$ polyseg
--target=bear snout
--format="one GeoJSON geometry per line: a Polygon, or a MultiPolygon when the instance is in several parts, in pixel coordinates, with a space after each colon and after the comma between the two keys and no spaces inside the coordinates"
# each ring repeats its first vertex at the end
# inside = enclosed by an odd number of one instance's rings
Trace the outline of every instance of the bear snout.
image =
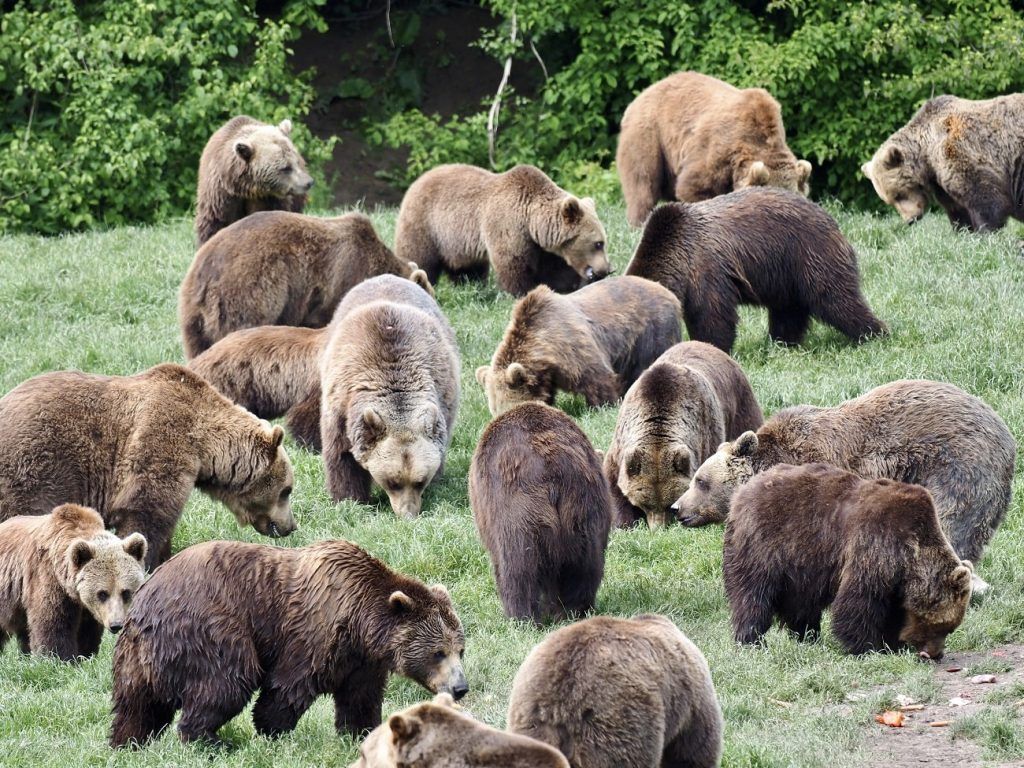
{"type": "Polygon", "coordinates": [[[452,688],[452,694],[453,698],[457,701],[462,699],[469,692],[469,687],[467,682],[463,681],[462,683],[452,688]]]}
{"type": "Polygon", "coordinates": [[[114,634],[118,634],[123,627],[123,622],[118,622],[112,623],[108,626],[109,631],[114,634]]]}

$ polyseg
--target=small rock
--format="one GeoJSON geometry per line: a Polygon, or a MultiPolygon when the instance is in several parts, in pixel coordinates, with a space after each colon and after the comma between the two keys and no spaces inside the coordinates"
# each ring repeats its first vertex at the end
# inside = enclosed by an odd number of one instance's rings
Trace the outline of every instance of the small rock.
{"type": "Polygon", "coordinates": [[[970,678],[970,682],[973,684],[992,684],[996,683],[996,679],[995,675],[989,674],[979,674],[981,675],[976,675],[970,678]]]}
{"type": "Polygon", "coordinates": [[[959,707],[967,705],[972,703],[971,697],[967,696],[957,696],[949,699],[949,706],[955,707],[959,707]]]}
{"type": "Polygon", "coordinates": [[[962,671],[962,667],[957,667],[953,666],[955,667],[950,667],[945,670],[949,673],[953,673],[957,672],[962,671]]]}
{"type": "Polygon", "coordinates": [[[902,694],[900,694],[895,697],[895,701],[902,707],[906,707],[916,703],[916,700],[912,697],[902,694]]]}

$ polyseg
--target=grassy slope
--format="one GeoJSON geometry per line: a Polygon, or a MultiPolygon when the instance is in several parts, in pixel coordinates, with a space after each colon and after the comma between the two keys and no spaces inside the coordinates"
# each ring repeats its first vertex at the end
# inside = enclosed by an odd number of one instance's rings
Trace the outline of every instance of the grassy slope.
{"type": "MultiPolygon", "coordinates": [[[[767,414],[793,403],[833,404],[901,376],[949,380],[990,402],[1024,444],[1024,265],[1014,231],[982,238],[953,233],[937,214],[908,230],[892,214],[883,218],[837,212],[842,228],[859,249],[868,300],[893,331],[891,338],[853,348],[833,330],[816,325],[801,349],[775,348],[767,342],[764,312],[745,310],[736,352],[767,414]]],[[[726,766],[857,766],[857,749],[872,712],[897,692],[926,697],[933,691],[928,669],[909,655],[846,658],[831,639],[804,646],[774,630],[765,650],[737,649],[730,640],[721,579],[721,527],[687,530],[677,527],[653,534],[645,530],[613,533],[597,609],[608,614],[667,612],[706,653],[726,716],[726,766]],[[867,699],[843,707],[847,692],[870,689],[867,699]]],[[[123,375],[181,356],[175,316],[176,290],[192,255],[190,224],[180,222],[150,229],[129,229],[50,240],[26,237],[0,238],[0,392],[46,370],[68,368],[123,375]]],[[[326,537],[349,537],[401,571],[448,585],[468,631],[467,670],[473,690],[464,703],[473,714],[500,727],[512,676],[528,650],[544,633],[503,620],[485,553],[477,540],[467,500],[466,479],[471,453],[489,415],[472,371],[489,360],[513,303],[490,284],[455,288],[444,280],[437,293],[458,334],[463,360],[463,402],[445,478],[427,491],[424,516],[410,523],[395,519],[381,495],[376,506],[331,503],[325,492],[319,457],[290,446],[297,477],[293,503],[301,529],[285,543],[295,547],[326,537]]],[[[223,733],[239,747],[224,752],[181,747],[171,734],[143,752],[112,754],[106,747],[113,639],[107,636],[98,657],[74,666],[20,657],[11,646],[0,655],[0,765],[228,766],[346,765],[357,752],[352,740],[335,737],[328,700],[318,701],[293,734],[274,742],[255,737],[247,714],[235,720],[223,733]]],[[[981,648],[1024,636],[1024,483],[1018,478],[1011,513],[979,567],[995,591],[951,638],[952,648],[981,648]]],[[[261,541],[256,532],[239,530],[226,510],[195,494],[176,532],[174,550],[215,537],[261,541]]],[[[558,404],[578,419],[597,447],[605,447],[613,431],[616,408],[587,409],[578,398],[561,397],[558,404]]],[[[620,273],[639,235],[626,229],[622,209],[606,209],[611,253],[620,273]]],[[[1024,733],[1009,703],[991,715],[1008,723],[986,746],[988,758],[1008,758],[1007,745],[1024,743],[1024,733]]],[[[385,703],[385,713],[422,699],[425,693],[407,681],[393,679],[385,703]]],[[[385,240],[393,239],[394,211],[374,215],[385,240]]]]}

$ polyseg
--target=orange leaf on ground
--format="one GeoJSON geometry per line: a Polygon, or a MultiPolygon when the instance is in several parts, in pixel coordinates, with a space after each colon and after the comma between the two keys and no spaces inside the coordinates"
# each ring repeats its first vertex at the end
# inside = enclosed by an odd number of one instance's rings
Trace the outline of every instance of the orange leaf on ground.
{"type": "Polygon", "coordinates": [[[893,711],[890,710],[875,716],[876,722],[892,727],[903,727],[904,717],[903,712],[893,711]]]}

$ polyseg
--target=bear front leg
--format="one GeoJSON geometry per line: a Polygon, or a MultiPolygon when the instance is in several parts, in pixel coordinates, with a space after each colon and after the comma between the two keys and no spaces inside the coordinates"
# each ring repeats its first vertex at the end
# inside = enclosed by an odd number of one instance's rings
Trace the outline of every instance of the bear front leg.
{"type": "Polygon", "coordinates": [[[881,651],[887,646],[894,647],[892,633],[887,631],[896,605],[893,592],[867,565],[857,574],[845,575],[831,607],[833,633],[848,653],[859,654],[871,651],[881,651]]]}
{"type": "Polygon", "coordinates": [[[119,537],[124,538],[133,533],[140,533],[145,537],[148,545],[145,563],[146,570],[151,573],[158,566],[170,558],[174,527],[177,521],[176,515],[170,522],[162,518],[157,509],[151,509],[146,516],[122,511],[112,513],[111,522],[119,537]]]}
{"type": "Polygon", "coordinates": [[[377,727],[382,721],[382,704],[388,673],[386,668],[365,663],[346,677],[333,693],[335,705],[335,728],[339,735],[350,734],[357,737],[377,727]]]}
{"type": "Polygon", "coordinates": [[[334,502],[351,499],[364,504],[370,501],[371,476],[356,460],[349,451],[342,451],[334,444],[324,442],[323,455],[328,488],[334,502]]]}
{"type": "Polygon", "coordinates": [[[685,311],[685,322],[690,340],[701,341],[712,345],[729,354],[735,341],[739,319],[736,304],[727,299],[706,307],[700,306],[692,309],[688,306],[685,311]]]}
{"type": "MultiPolygon", "coordinates": [[[[168,467],[159,479],[149,480],[137,476],[129,481],[117,494],[106,511],[101,511],[107,526],[116,529],[118,537],[124,538],[133,533],[141,533],[147,540],[146,570],[150,572],[170,557],[173,533],[188,498],[195,485],[195,473],[187,470],[174,471],[168,467]]],[[[138,461],[144,466],[165,464],[159,457],[147,457],[144,449],[138,461]]]]}
{"type": "Polygon", "coordinates": [[[612,524],[618,528],[628,528],[636,526],[640,520],[646,520],[644,512],[630,503],[619,488],[617,482],[618,468],[617,463],[605,465],[605,475],[608,483],[612,505],[612,524]]]}
{"type": "Polygon", "coordinates": [[[78,636],[80,617],[82,609],[60,592],[47,590],[45,588],[28,593],[29,611],[27,617],[28,643],[30,651],[35,654],[52,655],[63,661],[71,661],[79,657],[78,636]]]}
{"type": "Polygon", "coordinates": [[[589,407],[598,407],[617,402],[622,394],[622,386],[619,377],[609,368],[604,368],[596,371],[589,371],[584,373],[583,378],[573,389],[583,395],[589,407]]]}
{"type": "Polygon", "coordinates": [[[91,614],[83,610],[81,614],[78,633],[78,654],[83,657],[90,657],[96,654],[101,644],[104,628],[91,614]]]}

